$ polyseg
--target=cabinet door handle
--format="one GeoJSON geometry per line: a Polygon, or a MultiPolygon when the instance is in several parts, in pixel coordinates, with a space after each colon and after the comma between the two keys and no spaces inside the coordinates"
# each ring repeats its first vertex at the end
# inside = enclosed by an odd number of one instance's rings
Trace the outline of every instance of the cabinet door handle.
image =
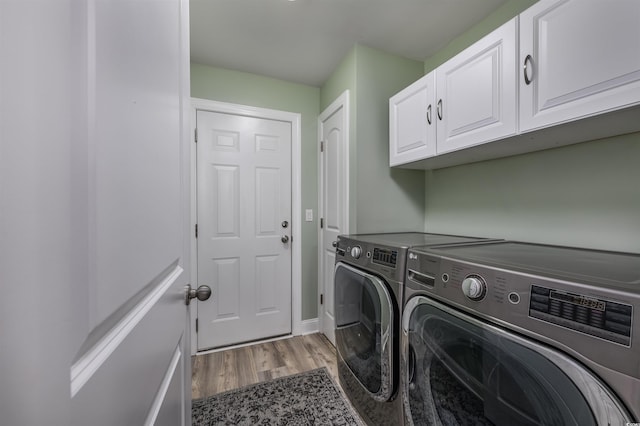
{"type": "Polygon", "coordinates": [[[527,55],[524,61],[523,68],[524,80],[526,85],[530,85],[533,79],[533,71],[534,73],[533,66],[532,57],[531,55],[527,55]],[[528,74],[529,68],[531,68],[531,76],[530,78],[528,74]]]}
{"type": "Polygon", "coordinates": [[[427,110],[427,121],[430,126],[432,123],[431,116],[432,110],[432,106],[433,105],[429,104],[427,110]]]}
{"type": "Polygon", "coordinates": [[[442,120],[443,115],[442,112],[442,99],[440,99],[437,104],[437,113],[439,120],[442,120]]]}

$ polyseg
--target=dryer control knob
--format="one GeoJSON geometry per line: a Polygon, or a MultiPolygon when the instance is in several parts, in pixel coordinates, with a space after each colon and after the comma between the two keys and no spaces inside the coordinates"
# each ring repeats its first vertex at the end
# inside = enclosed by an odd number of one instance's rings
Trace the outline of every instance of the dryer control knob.
{"type": "Polygon", "coordinates": [[[351,250],[351,256],[356,259],[357,259],[361,256],[362,252],[362,250],[360,246],[354,246],[351,250]]]}
{"type": "Polygon", "coordinates": [[[487,291],[487,287],[486,283],[483,278],[477,275],[469,275],[463,280],[462,285],[462,290],[464,295],[470,299],[476,301],[482,300],[485,296],[487,291]]]}

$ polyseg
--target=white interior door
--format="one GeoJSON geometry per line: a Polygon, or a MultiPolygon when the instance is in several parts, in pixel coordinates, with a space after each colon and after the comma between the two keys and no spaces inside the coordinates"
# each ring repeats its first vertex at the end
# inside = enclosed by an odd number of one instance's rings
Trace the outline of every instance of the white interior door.
{"type": "Polygon", "coordinates": [[[0,300],[0,423],[8,425],[190,425],[190,377],[188,309],[183,300],[184,287],[188,282],[188,180],[183,179],[188,161],[189,74],[188,1],[131,1],[59,1],[0,2],[0,55],[2,62],[0,125],[2,132],[0,151],[0,270],[3,294],[0,300]]]}
{"type": "Polygon", "coordinates": [[[291,122],[200,110],[196,112],[198,140],[197,149],[198,283],[212,286],[213,296],[209,301],[198,303],[198,350],[207,349],[291,333],[292,326],[291,231],[291,153],[292,133],[291,122]]]}
{"type": "Polygon", "coordinates": [[[348,104],[349,92],[346,91],[319,116],[319,137],[321,144],[320,167],[320,212],[321,224],[319,248],[320,246],[319,274],[321,301],[319,312],[321,323],[321,330],[335,346],[334,280],[335,250],[333,243],[337,241],[338,235],[348,233],[348,186],[349,182],[348,169],[348,104]]]}

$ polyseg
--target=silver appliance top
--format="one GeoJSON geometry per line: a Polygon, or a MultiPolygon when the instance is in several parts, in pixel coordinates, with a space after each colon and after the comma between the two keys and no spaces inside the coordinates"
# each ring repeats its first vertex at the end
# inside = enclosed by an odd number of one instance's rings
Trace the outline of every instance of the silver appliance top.
{"type": "Polygon", "coordinates": [[[640,292],[640,254],[634,254],[535,244],[503,241],[460,246],[426,247],[414,247],[413,250],[418,253],[424,252],[455,259],[482,264],[488,266],[555,278],[565,280],[572,280],[600,286],[612,287],[635,292],[640,292]]]}
{"type": "Polygon", "coordinates": [[[389,233],[367,234],[357,234],[340,236],[363,243],[381,245],[402,249],[406,249],[417,246],[429,246],[451,244],[459,244],[486,241],[486,238],[470,237],[452,235],[414,232],[406,232],[402,233],[389,233]]]}

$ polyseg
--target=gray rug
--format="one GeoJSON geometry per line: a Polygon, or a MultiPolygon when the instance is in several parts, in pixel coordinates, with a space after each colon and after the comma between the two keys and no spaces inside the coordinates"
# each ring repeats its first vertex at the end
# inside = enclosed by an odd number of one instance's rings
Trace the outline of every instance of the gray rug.
{"type": "Polygon", "coordinates": [[[355,425],[359,426],[363,424],[340,392],[325,367],[318,369],[268,381],[192,401],[192,414],[193,426],[226,425],[277,425],[316,426],[333,425],[340,426],[355,425]]]}

